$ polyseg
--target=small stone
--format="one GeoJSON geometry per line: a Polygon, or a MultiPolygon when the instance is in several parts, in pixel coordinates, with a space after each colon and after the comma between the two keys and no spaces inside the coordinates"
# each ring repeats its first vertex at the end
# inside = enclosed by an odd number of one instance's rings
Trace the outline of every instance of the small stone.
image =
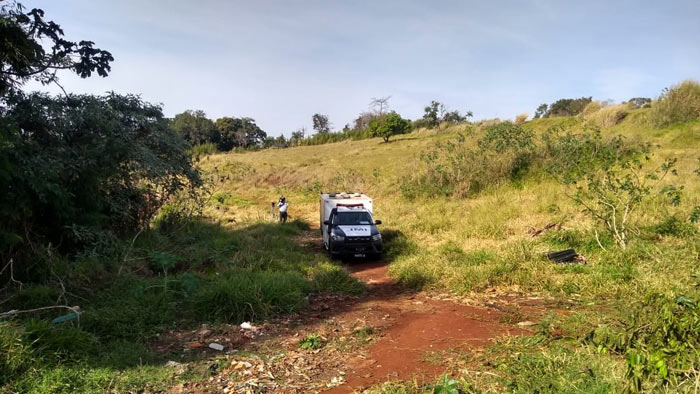
{"type": "Polygon", "coordinates": [[[528,327],[537,325],[537,323],[530,321],[524,321],[517,323],[518,326],[523,327],[528,327]]]}
{"type": "Polygon", "coordinates": [[[207,346],[210,348],[217,351],[222,351],[224,350],[224,346],[218,343],[214,342],[212,343],[211,343],[207,346]]]}

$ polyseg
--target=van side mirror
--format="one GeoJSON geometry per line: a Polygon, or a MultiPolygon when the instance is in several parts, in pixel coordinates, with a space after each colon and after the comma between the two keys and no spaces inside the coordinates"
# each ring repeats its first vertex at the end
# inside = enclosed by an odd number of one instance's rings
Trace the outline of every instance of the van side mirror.
{"type": "Polygon", "coordinates": [[[375,225],[381,225],[382,223],[382,221],[380,220],[375,220],[375,225]]]}
{"type": "Polygon", "coordinates": [[[324,225],[329,225],[330,223],[330,221],[328,220],[326,220],[324,221],[323,222],[324,225]]]}

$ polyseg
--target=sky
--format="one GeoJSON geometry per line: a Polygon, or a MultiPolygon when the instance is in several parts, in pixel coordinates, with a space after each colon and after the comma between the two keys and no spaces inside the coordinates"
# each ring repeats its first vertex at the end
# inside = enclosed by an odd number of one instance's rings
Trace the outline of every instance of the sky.
{"type": "MultiPolygon", "coordinates": [[[[687,79],[700,79],[700,0],[573,1],[555,0],[470,1],[432,0],[320,0],[316,1],[276,0],[223,1],[145,0],[23,0],[25,7],[45,9],[47,19],[57,22],[71,41],[91,40],[114,56],[110,77],[82,79],[69,73],[61,74],[61,83],[69,92],[101,94],[110,91],[140,94],[144,100],[162,104],[165,115],[170,117],[187,109],[203,110],[212,120],[222,116],[251,117],[271,136],[286,135],[302,127],[310,130],[313,113],[327,114],[335,130],[340,129],[367,109],[372,98],[391,96],[389,106],[410,120],[422,117],[424,107],[434,99],[446,104],[450,110],[473,111],[475,119],[499,118],[508,120],[523,112],[532,114],[538,105],[566,98],[589,96],[599,100],[623,101],[633,97],[657,97],[663,88],[687,79]]],[[[27,88],[59,93],[58,88],[32,84],[27,88]]]]}

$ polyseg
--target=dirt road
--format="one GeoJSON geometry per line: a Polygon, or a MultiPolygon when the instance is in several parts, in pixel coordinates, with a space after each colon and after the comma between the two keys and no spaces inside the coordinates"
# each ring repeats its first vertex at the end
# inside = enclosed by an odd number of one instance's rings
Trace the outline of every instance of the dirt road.
{"type": "MultiPolygon", "coordinates": [[[[518,327],[516,319],[534,318],[543,308],[524,299],[510,299],[511,309],[504,308],[499,296],[493,296],[494,302],[479,302],[476,306],[450,300],[449,296],[409,290],[399,285],[387,274],[388,264],[384,262],[355,262],[344,265],[351,275],[368,284],[368,294],[359,297],[324,294],[314,296],[304,312],[258,326],[252,332],[232,325],[222,330],[208,328],[180,337],[179,341],[190,346],[194,343],[203,356],[211,357],[213,350],[205,348],[209,341],[224,344],[227,357],[222,369],[207,382],[180,385],[175,392],[198,392],[254,393],[261,392],[303,393],[343,393],[360,392],[376,384],[392,380],[414,380],[431,383],[440,375],[453,372],[454,366],[445,355],[458,349],[462,354],[475,351],[488,344],[494,338],[505,335],[528,335],[528,331],[518,327]],[[319,338],[319,347],[304,350],[299,344],[311,336],[319,338]]],[[[315,241],[310,233],[310,239],[302,240],[302,244],[315,241]]]]}
{"type": "Polygon", "coordinates": [[[490,339],[502,335],[518,335],[527,333],[515,326],[503,323],[503,312],[490,308],[480,308],[432,298],[425,294],[406,292],[388,276],[386,263],[366,263],[347,266],[354,276],[369,284],[369,295],[366,301],[358,304],[346,313],[336,318],[340,320],[362,318],[377,324],[376,317],[382,315],[385,324],[379,324],[381,336],[366,349],[366,354],[348,359],[345,384],[330,389],[328,393],[347,393],[389,380],[407,380],[414,379],[430,381],[445,372],[445,366],[430,360],[430,355],[449,349],[476,347],[488,344],[490,339]]]}

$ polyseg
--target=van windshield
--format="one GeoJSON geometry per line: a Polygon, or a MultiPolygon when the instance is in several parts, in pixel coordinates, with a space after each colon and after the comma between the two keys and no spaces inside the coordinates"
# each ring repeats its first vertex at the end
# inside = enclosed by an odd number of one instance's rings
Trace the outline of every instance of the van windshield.
{"type": "Polygon", "coordinates": [[[334,225],[367,225],[372,224],[372,218],[368,212],[338,212],[334,217],[332,223],[334,225]]]}

